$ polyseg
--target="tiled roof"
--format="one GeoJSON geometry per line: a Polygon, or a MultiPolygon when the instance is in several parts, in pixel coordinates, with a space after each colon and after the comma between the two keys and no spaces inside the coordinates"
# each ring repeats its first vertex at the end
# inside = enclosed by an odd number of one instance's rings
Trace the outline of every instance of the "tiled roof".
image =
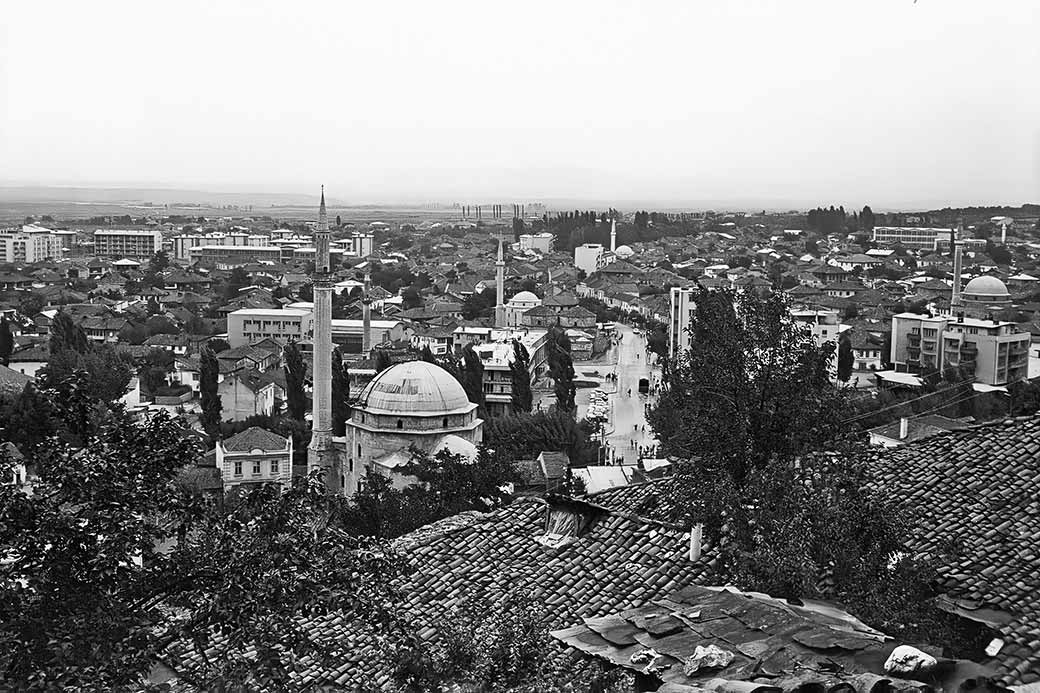
{"type": "Polygon", "coordinates": [[[277,434],[262,428],[253,426],[221,442],[226,450],[234,452],[247,452],[255,449],[266,450],[281,450],[286,448],[287,439],[277,434]]]}
{"type": "Polygon", "coordinates": [[[914,516],[912,548],[937,561],[948,596],[968,614],[983,607],[1006,613],[1008,621],[995,627],[1006,641],[993,662],[1008,683],[1040,683],[1040,501],[1036,492],[1040,484],[1040,417],[1023,420],[1014,420],[957,431],[887,451],[874,461],[874,471],[879,483],[907,501],[914,516]]]}
{"type": "Polygon", "coordinates": [[[793,691],[880,690],[908,691],[963,690],[990,691],[1006,690],[988,682],[993,673],[969,661],[948,661],[925,683],[885,675],[884,662],[899,644],[826,602],[811,602],[798,606],[757,593],[742,593],[732,588],[710,588],[691,585],[653,603],[600,618],[586,618],[583,623],[551,633],[554,637],[582,651],[661,683],[680,687],[672,690],[716,692],[766,690],[793,691]],[[725,666],[691,666],[691,657],[700,648],[713,647],[732,658],[725,666]]]}
{"type": "Polygon", "coordinates": [[[685,483],[694,483],[687,477],[677,475],[635,484],[608,489],[585,496],[589,501],[614,511],[628,513],[664,522],[682,524],[688,511],[685,505],[675,503],[671,500],[679,496],[681,486],[685,483]]]}
{"type": "Polygon", "coordinates": [[[16,395],[21,393],[24,389],[26,384],[32,381],[32,378],[5,366],[0,365],[0,394],[11,395],[16,395]]]}
{"type": "MultiPolygon", "coordinates": [[[[549,503],[541,498],[519,498],[510,505],[488,514],[467,514],[423,528],[398,540],[410,566],[400,586],[403,600],[399,612],[425,641],[436,640],[440,628],[469,603],[484,599],[497,599],[516,588],[526,588],[545,609],[549,629],[566,628],[586,617],[603,616],[659,599],[704,578],[712,556],[706,551],[697,563],[689,560],[689,535],[672,526],[580,503],[596,517],[577,540],[552,549],[536,540],[545,533],[549,503]]],[[[339,616],[312,621],[311,627],[339,640],[344,653],[334,666],[305,665],[298,688],[317,682],[333,682],[347,690],[379,690],[388,685],[391,673],[387,662],[381,661],[379,640],[360,632],[358,625],[339,616]]],[[[559,664],[575,654],[563,645],[555,642],[550,657],[559,664]]]]}

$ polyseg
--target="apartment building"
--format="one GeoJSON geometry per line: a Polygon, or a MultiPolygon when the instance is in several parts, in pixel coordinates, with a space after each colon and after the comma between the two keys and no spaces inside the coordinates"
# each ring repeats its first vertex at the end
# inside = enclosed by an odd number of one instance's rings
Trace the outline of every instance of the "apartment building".
{"type": "Polygon", "coordinates": [[[278,246],[254,245],[201,245],[189,248],[189,255],[192,260],[203,266],[224,270],[252,263],[276,263],[280,261],[282,252],[278,246]]]}
{"type": "Polygon", "coordinates": [[[187,261],[192,259],[191,250],[203,246],[230,246],[234,247],[257,246],[269,246],[271,242],[270,235],[250,234],[242,232],[212,232],[204,234],[183,234],[176,236],[172,239],[172,246],[174,257],[179,260],[187,261]]]}
{"type": "Polygon", "coordinates": [[[519,238],[520,249],[523,251],[535,251],[545,254],[552,253],[554,249],[555,239],[555,235],[548,232],[544,232],[536,234],[521,234],[519,238]]]}
{"type": "Polygon", "coordinates": [[[253,343],[267,338],[271,338],[283,344],[291,340],[299,341],[311,338],[313,330],[313,310],[293,308],[269,309],[239,309],[228,314],[228,344],[233,348],[253,343]]]}
{"type": "Polygon", "coordinates": [[[26,264],[51,259],[58,259],[62,257],[63,248],[62,237],[50,229],[33,225],[24,225],[20,228],[0,229],[0,261],[8,263],[26,264]]]}
{"type": "Polygon", "coordinates": [[[909,248],[935,250],[937,240],[941,238],[949,239],[950,229],[940,228],[912,227],[874,227],[872,240],[881,244],[892,244],[899,243],[909,248]]]}
{"type": "Polygon", "coordinates": [[[1018,332],[1015,323],[976,318],[959,315],[923,315],[912,313],[893,315],[890,359],[897,371],[920,373],[934,372],[966,365],[973,365],[975,382],[990,385],[999,386],[1025,379],[1028,374],[1028,355],[1032,335],[1018,332]]]}
{"type": "Polygon", "coordinates": [[[529,371],[533,382],[537,375],[544,369],[548,356],[547,346],[548,340],[548,332],[543,330],[532,330],[524,332],[495,333],[497,341],[474,344],[474,349],[480,358],[483,366],[483,390],[485,398],[485,408],[489,416],[509,415],[512,411],[512,373],[509,365],[512,361],[514,348],[512,342],[514,338],[519,340],[527,350],[530,358],[529,371]]]}
{"type": "Polygon", "coordinates": [[[672,287],[670,291],[669,351],[669,357],[674,358],[677,353],[682,353],[690,347],[690,336],[688,330],[692,319],[693,313],[696,308],[693,298],[694,290],[689,288],[672,287]]]}
{"type": "Polygon", "coordinates": [[[584,271],[586,276],[588,276],[602,269],[611,263],[616,259],[616,255],[601,244],[587,243],[574,248],[574,266],[580,270],[584,271]]]}
{"type": "Polygon", "coordinates": [[[162,232],[157,229],[126,230],[114,229],[97,229],[94,233],[94,255],[101,257],[134,258],[146,259],[163,248],[162,232]]]}

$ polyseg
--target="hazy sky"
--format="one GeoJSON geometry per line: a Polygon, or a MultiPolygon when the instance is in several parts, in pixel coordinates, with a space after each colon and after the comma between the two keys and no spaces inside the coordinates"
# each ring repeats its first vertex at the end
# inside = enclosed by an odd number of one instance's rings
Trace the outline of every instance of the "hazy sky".
{"type": "Polygon", "coordinates": [[[0,16],[0,181],[25,183],[170,185],[211,188],[310,191],[323,181],[333,197],[342,201],[571,198],[688,201],[719,199],[797,201],[884,206],[1040,201],[1040,4],[1035,0],[910,0],[815,1],[635,0],[488,2],[339,0],[335,2],[188,0],[145,2],[10,0],[0,16]]]}

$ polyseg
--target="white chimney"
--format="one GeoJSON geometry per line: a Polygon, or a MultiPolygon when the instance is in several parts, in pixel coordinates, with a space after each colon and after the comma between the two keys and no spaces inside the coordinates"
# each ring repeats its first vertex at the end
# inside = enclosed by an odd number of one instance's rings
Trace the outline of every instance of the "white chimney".
{"type": "Polygon", "coordinates": [[[900,440],[904,440],[908,437],[909,422],[909,418],[905,417],[900,418],[899,437],[900,440]]]}
{"type": "Polygon", "coordinates": [[[697,524],[692,528],[690,533],[689,556],[690,561],[695,562],[700,560],[702,549],[702,544],[703,524],[697,524]]]}

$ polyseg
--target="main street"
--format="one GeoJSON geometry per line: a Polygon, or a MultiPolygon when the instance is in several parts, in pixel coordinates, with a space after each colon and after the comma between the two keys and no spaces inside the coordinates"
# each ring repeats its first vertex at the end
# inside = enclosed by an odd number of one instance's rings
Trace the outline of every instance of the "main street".
{"type": "Polygon", "coordinates": [[[651,447],[657,443],[645,419],[645,408],[649,396],[638,393],[639,379],[653,380],[652,368],[647,361],[646,342],[633,328],[616,322],[621,342],[613,348],[616,361],[615,372],[618,378],[616,391],[610,398],[613,409],[613,430],[607,437],[607,441],[616,460],[634,464],[639,458],[638,446],[651,447]]]}

